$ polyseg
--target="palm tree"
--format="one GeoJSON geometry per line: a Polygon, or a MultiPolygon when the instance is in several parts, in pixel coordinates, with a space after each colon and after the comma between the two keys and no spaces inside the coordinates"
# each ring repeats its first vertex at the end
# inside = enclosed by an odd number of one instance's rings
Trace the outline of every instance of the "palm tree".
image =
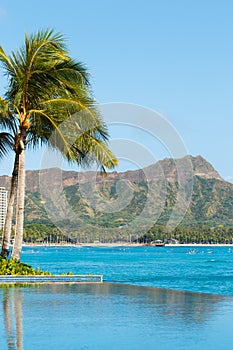
{"type": "Polygon", "coordinates": [[[23,234],[25,185],[25,152],[28,144],[37,145],[44,142],[48,142],[50,146],[60,150],[69,161],[84,165],[96,162],[100,167],[113,168],[118,162],[107,146],[108,135],[106,127],[95,106],[94,100],[91,95],[88,74],[84,66],[70,57],[66,49],[63,36],[55,33],[51,30],[44,30],[30,36],[25,36],[24,46],[8,56],[0,46],[0,58],[9,82],[4,101],[8,106],[8,114],[4,120],[14,119],[17,126],[17,133],[14,139],[14,149],[18,158],[16,221],[16,230],[12,258],[19,259],[21,254],[23,234]],[[74,113],[80,113],[70,132],[77,132],[77,139],[71,145],[60,125],[74,113]],[[56,137],[50,137],[56,129],[56,137]]]}
{"type": "MultiPolygon", "coordinates": [[[[28,141],[28,145],[36,146],[40,143],[50,142],[50,146],[57,148],[71,161],[71,155],[73,155],[73,160],[83,166],[91,163],[90,156],[94,153],[96,161],[101,165],[112,166],[107,164],[108,161],[114,161],[110,152],[102,141],[95,137],[94,133],[99,132],[97,127],[89,121],[88,115],[80,115],[78,126],[68,123],[69,131],[69,136],[72,135],[72,127],[76,137],[80,130],[81,125],[81,133],[75,143],[72,142],[68,154],[66,152],[65,143],[61,141],[65,138],[65,139],[68,144],[68,138],[65,132],[58,129],[63,138],[60,137],[60,140],[51,138],[51,131],[48,126],[44,123],[42,128],[39,124],[32,124],[29,131],[30,137],[28,141]]],[[[8,154],[10,148],[15,151],[15,160],[12,175],[10,192],[4,230],[3,235],[1,255],[5,258],[9,255],[9,249],[12,227],[13,210],[17,185],[18,173],[19,155],[20,149],[18,143],[19,138],[17,125],[9,108],[9,103],[6,101],[0,98],[0,127],[2,128],[6,127],[8,132],[0,132],[0,158],[8,154]]],[[[73,123],[74,119],[73,117],[70,123],[73,123]]]]}
{"type": "Polygon", "coordinates": [[[0,125],[1,129],[7,128],[7,131],[0,132],[0,158],[7,156],[10,150],[13,149],[15,150],[15,159],[14,164],[11,181],[11,185],[7,208],[7,211],[3,233],[2,244],[2,249],[1,254],[5,259],[9,254],[9,249],[11,234],[13,213],[15,194],[17,185],[18,169],[19,157],[17,149],[17,129],[15,121],[10,112],[7,101],[0,98],[0,125]]]}

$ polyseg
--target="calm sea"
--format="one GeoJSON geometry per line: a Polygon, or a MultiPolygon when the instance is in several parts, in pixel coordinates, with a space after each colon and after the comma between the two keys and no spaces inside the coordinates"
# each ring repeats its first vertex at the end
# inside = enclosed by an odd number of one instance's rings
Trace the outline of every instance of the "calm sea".
{"type": "Polygon", "coordinates": [[[190,248],[186,247],[105,247],[33,247],[33,248],[23,248],[22,260],[34,266],[54,273],[71,272],[79,274],[103,274],[105,282],[110,282],[169,289],[217,294],[221,294],[233,296],[233,248],[223,247],[206,247],[196,248],[191,255],[190,248]]]}
{"type": "Polygon", "coordinates": [[[0,350],[7,350],[137,350],[233,350],[233,335],[232,331],[233,317],[233,253],[227,248],[200,248],[191,255],[190,248],[182,247],[167,248],[139,247],[135,248],[121,247],[110,248],[74,247],[35,247],[24,248],[22,258],[26,262],[54,273],[69,272],[91,274],[104,274],[104,284],[50,285],[34,285],[23,287],[0,288],[0,350]]]}

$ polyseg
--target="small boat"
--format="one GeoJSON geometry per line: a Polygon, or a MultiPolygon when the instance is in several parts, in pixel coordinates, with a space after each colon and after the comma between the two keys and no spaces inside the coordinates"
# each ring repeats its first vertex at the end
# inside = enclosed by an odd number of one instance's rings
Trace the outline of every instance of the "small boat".
{"type": "Polygon", "coordinates": [[[160,240],[157,240],[154,242],[156,247],[164,247],[165,246],[165,242],[164,242],[160,240]]]}

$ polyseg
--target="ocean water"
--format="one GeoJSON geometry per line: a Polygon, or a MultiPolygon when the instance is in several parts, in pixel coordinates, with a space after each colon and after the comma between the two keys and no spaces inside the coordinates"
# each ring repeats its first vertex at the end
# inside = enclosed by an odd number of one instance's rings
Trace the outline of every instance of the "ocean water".
{"type": "Polygon", "coordinates": [[[233,296],[233,248],[223,247],[199,247],[195,249],[194,254],[190,254],[190,247],[28,247],[23,249],[22,260],[32,265],[56,274],[70,271],[76,274],[103,274],[104,281],[125,284],[187,291],[226,295],[233,296]]]}
{"type": "Polygon", "coordinates": [[[23,249],[22,260],[33,265],[54,273],[65,272],[103,274],[105,283],[100,284],[50,285],[34,285],[5,287],[0,285],[0,350],[7,350],[120,350],[200,350],[231,350],[233,346],[232,326],[233,322],[233,253],[226,247],[200,248],[190,255],[190,248],[182,247],[167,247],[163,248],[145,247],[105,247],[98,248],[90,247],[28,247],[23,249]]]}

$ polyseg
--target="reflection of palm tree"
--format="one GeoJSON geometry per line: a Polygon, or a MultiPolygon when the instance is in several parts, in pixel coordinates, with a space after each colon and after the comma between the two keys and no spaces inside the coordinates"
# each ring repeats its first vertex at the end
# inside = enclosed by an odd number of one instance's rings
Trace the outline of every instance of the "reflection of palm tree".
{"type": "Polygon", "coordinates": [[[3,304],[4,315],[5,327],[7,335],[8,350],[23,350],[23,337],[22,314],[22,295],[20,289],[15,290],[10,288],[4,289],[3,304]]]}
{"type": "Polygon", "coordinates": [[[8,289],[4,289],[3,305],[5,326],[7,335],[8,350],[14,350],[13,333],[12,329],[11,316],[10,296],[10,292],[8,289]]]}
{"type": "Polygon", "coordinates": [[[17,289],[17,295],[14,296],[14,307],[15,323],[16,341],[16,349],[19,350],[23,350],[23,328],[22,321],[23,317],[22,310],[22,297],[21,290],[19,289],[17,289]]]}

